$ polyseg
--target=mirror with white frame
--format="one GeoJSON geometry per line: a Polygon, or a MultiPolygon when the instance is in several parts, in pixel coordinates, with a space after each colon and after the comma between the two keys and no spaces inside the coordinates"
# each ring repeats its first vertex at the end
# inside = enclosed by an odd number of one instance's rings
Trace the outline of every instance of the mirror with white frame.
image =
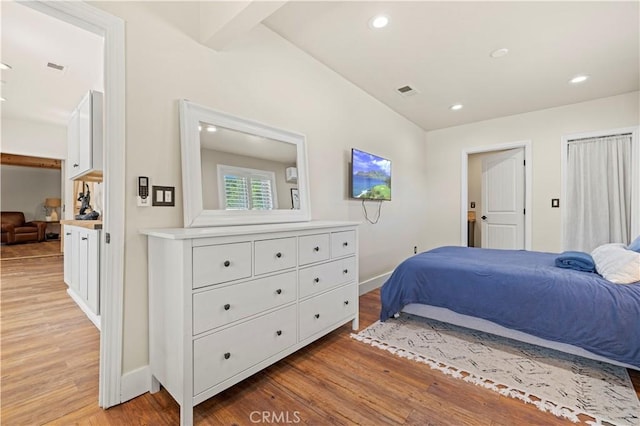
{"type": "Polygon", "coordinates": [[[180,106],[184,218],[184,227],[199,227],[310,221],[310,213],[306,150],[304,135],[228,114],[187,101],[182,99],[180,106]]]}

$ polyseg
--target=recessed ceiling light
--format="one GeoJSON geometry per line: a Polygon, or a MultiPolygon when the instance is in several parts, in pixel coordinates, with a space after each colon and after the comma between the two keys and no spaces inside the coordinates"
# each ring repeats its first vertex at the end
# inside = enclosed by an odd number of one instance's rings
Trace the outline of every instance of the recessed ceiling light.
{"type": "Polygon", "coordinates": [[[499,58],[504,56],[508,54],[509,50],[510,49],[505,48],[501,48],[496,50],[495,50],[490,53],[490,57],[495,58],[499,58]]]}
{"type": "Polygon", "coordinates": [[[386,27],[389,23],[389,17],[385,15],[377,15],[372,18],[371,18],[369,22],[369,26],[374,29],[380,29],[386,27]]]}
{"type": "Polygon", "coordinates": [[[206,130],[208,131],[206,132],[216,132],[217,130],[218,129],[214,126],[210,126],[212,125],[208,126],[207,126],[206,130]]]}
{"type": "Polygon", "coordinates": [[[13,68],[9,65],[3,62],[1,63],[0,64],[0,69],[4,70],[8,70],[13,68]]]}
{"type": "Polygon", "coordinates": [[[463,108],[463,105],[461,104],[455,104],[451,106],[450,105],[449,109],[455,111],[459,110],[463,108]]]}
{"type": "Polygon", "coordinates": [[[574,84],[581,83],[585,81],[590,77],[586,75],[578,75],[570,80],[570,83],[574,84]]]}

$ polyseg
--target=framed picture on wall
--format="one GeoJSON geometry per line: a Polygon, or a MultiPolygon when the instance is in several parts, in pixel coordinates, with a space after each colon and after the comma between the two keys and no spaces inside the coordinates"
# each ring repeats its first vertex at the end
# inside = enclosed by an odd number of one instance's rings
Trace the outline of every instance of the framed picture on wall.
{"type": "Polygon", "coordinates": [[[291,188],[292,209],[300,209],[300,205],[299,192],[298,188],[291,188]]]}

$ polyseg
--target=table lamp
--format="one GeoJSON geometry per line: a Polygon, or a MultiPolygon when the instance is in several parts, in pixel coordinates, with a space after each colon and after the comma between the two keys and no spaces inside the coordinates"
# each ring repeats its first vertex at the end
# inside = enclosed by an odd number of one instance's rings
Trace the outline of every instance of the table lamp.
{"type": "Polygon", "coordinates": [[[61,199],[59,198],[46,198],[45,202],[45,206],[48,210],[48,212],[51,208],[50,219],[47,220],[56,221],[60,218],[58,218],[57,208],[61,206],[61,199]]]}

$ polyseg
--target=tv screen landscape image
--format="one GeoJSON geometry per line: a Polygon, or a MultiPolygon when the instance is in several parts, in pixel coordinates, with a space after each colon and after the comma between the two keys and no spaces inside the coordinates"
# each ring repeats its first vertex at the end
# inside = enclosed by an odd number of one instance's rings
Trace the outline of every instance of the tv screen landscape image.
{"type": "Polygon", "coordinates": [[[391,161],[383,158],[354,148],[352,150],[351,167],[351,197],[356,199],[371,200],[391,200],[391,161]]]}

